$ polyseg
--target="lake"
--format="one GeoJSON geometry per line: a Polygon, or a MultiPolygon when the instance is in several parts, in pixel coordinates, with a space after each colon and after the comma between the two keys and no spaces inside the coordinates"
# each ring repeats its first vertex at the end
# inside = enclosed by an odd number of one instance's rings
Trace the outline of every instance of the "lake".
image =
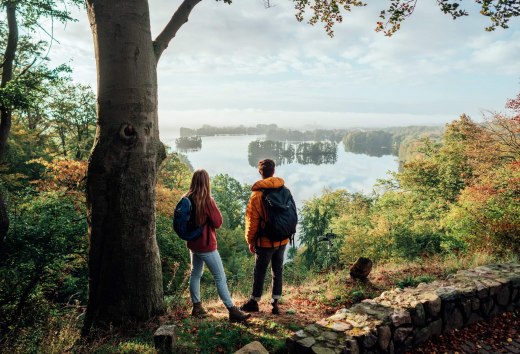
{"type": "MultiPolygon", "coordinates": [[[[325,188],[336,189],[342,188],[352,192],[370,193],[376,180],[387,177],[389,171],[396,172],[398,168],[397,157],[390,155],[378,157],[361,154],[346,152],[341,141],[337,147],[337,154],[332,158],[319,159],[299,158],[290,159],[283,164],[277,166],[275,175],[283,178],[287,187],[291,190],[298,207],[301,207],[304,201],[321,194],[325,188]]],[[[257,140],[263,141],[264,136],[220,136],[202,137],[202,146],[200,150],[183,152],[188,158],[194,169],[205,168],[212,177],[218,174],[228,174],[242,183],[252,184],[260,178],[256,167],[251,166],[252,160],[249,155],[250,143],[257,140]]],[[[163,139],[170,147],[175,147],[175,138],[163,139]]],[[[256,153],[254,159],[269,157],[256,153]]]]}

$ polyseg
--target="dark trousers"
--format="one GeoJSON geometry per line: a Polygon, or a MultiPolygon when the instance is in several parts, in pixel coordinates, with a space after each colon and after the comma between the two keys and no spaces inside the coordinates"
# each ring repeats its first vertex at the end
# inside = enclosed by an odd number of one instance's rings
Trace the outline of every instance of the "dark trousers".
{"type": "Polygon", "coordinates": [[[265,277],[269,263],[271,263],[272,273],[272,299],[279,299],[282,293],[283,277],[283,262],[286,245],[273,248],[256,247],[255,260],[254,277],[252,297],[258,300],[262,295],[265,277]]]}

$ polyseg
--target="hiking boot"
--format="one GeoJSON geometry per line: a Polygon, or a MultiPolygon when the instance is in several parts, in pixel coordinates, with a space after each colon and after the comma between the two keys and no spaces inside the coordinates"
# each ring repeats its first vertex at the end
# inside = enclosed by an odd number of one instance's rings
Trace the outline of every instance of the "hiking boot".
{"type": "Polygon", "coordinates": [[[249,299],[248,302],[247,302],[240,307],[240,310],[248,312],[258,312],[259,310],[258,302],[257,301],[253,299],[249,299]]]}
{"type": "Polygon", "coordinates": [[[229,318],[230,322],[245,322],[250,316],[251,318],[251,314],[247,314],[241,311],[238,307],[234,306],[228,308],[229,314],[229,318]]]}
{"type": "Polygon", "coordinates": [[[193,307],[192,311],[191,316],[199,318],[203,318],[207,316],[208,315],[204,308],[202,306],[201,302],[197,302],[199,303],[193,303],[193,307]]]}
{"type": "Polygon", "coordinates": [[[280,312],[278,305],[278,301],[276,300],[275,300],[271,303],[272,307],[272,314],[278,315],[280,312]]]}

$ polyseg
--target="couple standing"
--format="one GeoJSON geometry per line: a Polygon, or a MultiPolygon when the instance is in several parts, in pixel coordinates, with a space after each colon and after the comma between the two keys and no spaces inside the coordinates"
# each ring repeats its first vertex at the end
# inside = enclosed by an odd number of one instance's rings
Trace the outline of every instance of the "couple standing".
{"type": "Polygon", "coordinates": [[[285,248],[292,234],[273,237],[269,234],[281,233],[272,229],[272,221],[279,217],[273,213],[268,217],[267,210],[270,206],[265,206],[267,196],[274,191],[284,190],[290,201],[293,210],[295,223],[296,211],[293,199],[288,189],[284,188],[284,179],[274,176],[275,168],[274,160],[265,159],[258,162],[258,170],[262,178],[253,185],[252,193],[247,206],[245,220],[245,236],[251,253],[255,255],[255,262],[252,294],[249,300],[239,308],[235,306],[228,290],[226,276],[220,256],[217,249],[216,229],[222,225],[222,216],[214,200],[211,196],[209,176],[205,170],[198,170],[194,172],[190,188],[185,196],[192,201],[192,214],[190,218],[195,226],[203,226],[202,236],[193,241],[188,241],[186,246],[190,249],[191,259],[191,272],[189,285],[190,293],[193,304],[192,316],[203,317],[207,315],[201,303],[200,292],[200,282],[205,264],[213,275],[217,288],[219,296],[229,311],[229,321],[238,322],[246,321],[251,315],[243,312],[259,312],[258,302],[262,294],[266,272],[270,262],[272,269],[272,297],[271,302],[273,314],[279,314],[278,302],[282,293],[283,264],[285,248]]]}

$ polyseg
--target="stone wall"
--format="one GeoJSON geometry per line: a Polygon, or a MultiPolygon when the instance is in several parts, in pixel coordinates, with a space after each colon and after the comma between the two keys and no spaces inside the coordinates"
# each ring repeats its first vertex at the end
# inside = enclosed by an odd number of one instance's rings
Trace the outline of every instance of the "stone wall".
{"type": "Polygon", "coordinates": [[[483,266],[470,270],[462,270],[445,280],[419,284],[416,288],[396,289],[382,293],[378,298],[365,300],[347,309],[340,309],[335,315],[311,325],[297,332],[287,340],[289,353],[331,353],[402,353],[434,336],[462,327],[505,311],[510,311],[520,307],[520,264],[507,263],[483,266]]]}

